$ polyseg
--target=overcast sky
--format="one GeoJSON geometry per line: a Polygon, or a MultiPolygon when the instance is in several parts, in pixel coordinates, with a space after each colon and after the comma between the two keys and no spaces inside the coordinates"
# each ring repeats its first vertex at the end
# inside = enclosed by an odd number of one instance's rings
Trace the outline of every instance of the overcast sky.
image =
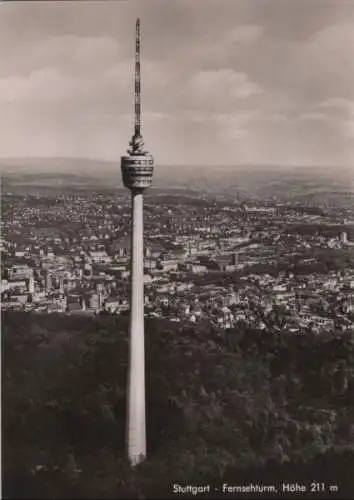
{"type": "Polygon", "coordinates": [[[353,166],[354,160],[354,0],[172,0],[47,2],[43,1],[0,4],[0,157],[47,156],[79,157],[118,161],[126,149],[132,133],[134,41],[136,16],[141,17],[143,130],[146,146],[159,164],[242,164],[247,163],[284,165],[353,166]]]}

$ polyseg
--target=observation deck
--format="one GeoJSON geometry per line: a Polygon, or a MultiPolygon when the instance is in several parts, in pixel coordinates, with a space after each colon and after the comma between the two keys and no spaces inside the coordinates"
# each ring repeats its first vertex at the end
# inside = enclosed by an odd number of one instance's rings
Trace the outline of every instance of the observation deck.
{"type": "Polygon", "coordinates": [[[143,144],[142,137],[135,135],[130,143],[130,147],[127,152],[127,155],[121,156],[121,169],[123,182],[124,186],[133,191],[141,191],[151,186],[154,167],[154,160],[151,154],[143,150],[143,144]]]}

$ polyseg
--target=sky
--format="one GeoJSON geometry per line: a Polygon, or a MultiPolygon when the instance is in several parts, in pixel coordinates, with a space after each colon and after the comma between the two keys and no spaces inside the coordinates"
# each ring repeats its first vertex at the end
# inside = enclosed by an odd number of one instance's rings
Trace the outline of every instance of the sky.
{"type": "Polygon", "coordinates": [[[42,1],[0,3],[0,158],[19,157],[74,157],[116,161],[125,153],[133,130],[133,88],[135,20],[140,16],[142,41],[142,122],[146,149],[152,153],[157,164],[176,165],[240,165],[249,164],[287,166],[354,167],[354,0],[224,0],[58,1],[42,1]]]}

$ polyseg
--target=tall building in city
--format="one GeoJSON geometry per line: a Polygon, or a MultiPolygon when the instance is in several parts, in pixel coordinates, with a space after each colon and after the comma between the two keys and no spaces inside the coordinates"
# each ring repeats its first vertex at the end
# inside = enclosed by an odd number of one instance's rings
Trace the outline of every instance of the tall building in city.
{"type": "Polygon", "coordinates": [[[33,271],[30,275],[28,285],[28,292],[33,295],[35,292],[35,284],[34,280],[33,271]]]}
{"type": "Polygon", "coordinates": [[[64,293],[64,277],[62,276],[60,276],[59,281],[59,292],[62,296],[64,293]]]}
{"type": "Polygon", "coordinates": [[[134,132],[126,155],[121,157],[121,167],[123,183],[131,192],[132,202],[131,251],[131,290],[130,313],[130,337],[128,387],[127,422],[126,436],[128,457],[132,465],[136,465],[146,457],[146,428],[145,405],[145,359],[144,336],[144,269],[143,234],[143,191],[151,185],[153,173],[153,158],[145,149],[141,129],[141,113],[140,90],[141,86],[140,73],[140,23],[139,18],[136,23],[135,78],[135,90],[134,94],[135,114],[134,132]]]}
{"type": "Polygon", "coordinates": [[[49,271],[46,272],[45,281],[46,293],[50,293],[52,289],[52,277],[49,271]]]}
{"type": "Polygon", "coordinates": [[[348,242],[347,232],[343,231],[340,236],[340,240],[342,244],[347,244],[348,242]]]}

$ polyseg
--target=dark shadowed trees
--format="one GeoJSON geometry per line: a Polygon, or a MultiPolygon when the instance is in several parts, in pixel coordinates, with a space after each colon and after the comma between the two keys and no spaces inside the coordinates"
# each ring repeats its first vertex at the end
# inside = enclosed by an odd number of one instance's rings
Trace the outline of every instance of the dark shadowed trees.
{"type": "Polygon", "coordinates": [[[141,498],[172,495],[172,483],[216,483],[236,477],[254,478],[289,477],[330,478],[335,474],[343,496],[354,493],[353,477],[343,472],[353,467],[354,426],[354,342],[350,336],[327,337],[311,335],[294,336],[271,329],[259,330],[243,326],[241,330],[221,331],[205,323],[192,328],[162,320],[146,320],[146,365],[148,448],[148,459],[132,472],[125,460],[124,447],[128,321],[126,317],[100,316],[90,318],[4,313],[2,325],[3,379],[2,401],[4,494],[8,498],[141,498]]]}

